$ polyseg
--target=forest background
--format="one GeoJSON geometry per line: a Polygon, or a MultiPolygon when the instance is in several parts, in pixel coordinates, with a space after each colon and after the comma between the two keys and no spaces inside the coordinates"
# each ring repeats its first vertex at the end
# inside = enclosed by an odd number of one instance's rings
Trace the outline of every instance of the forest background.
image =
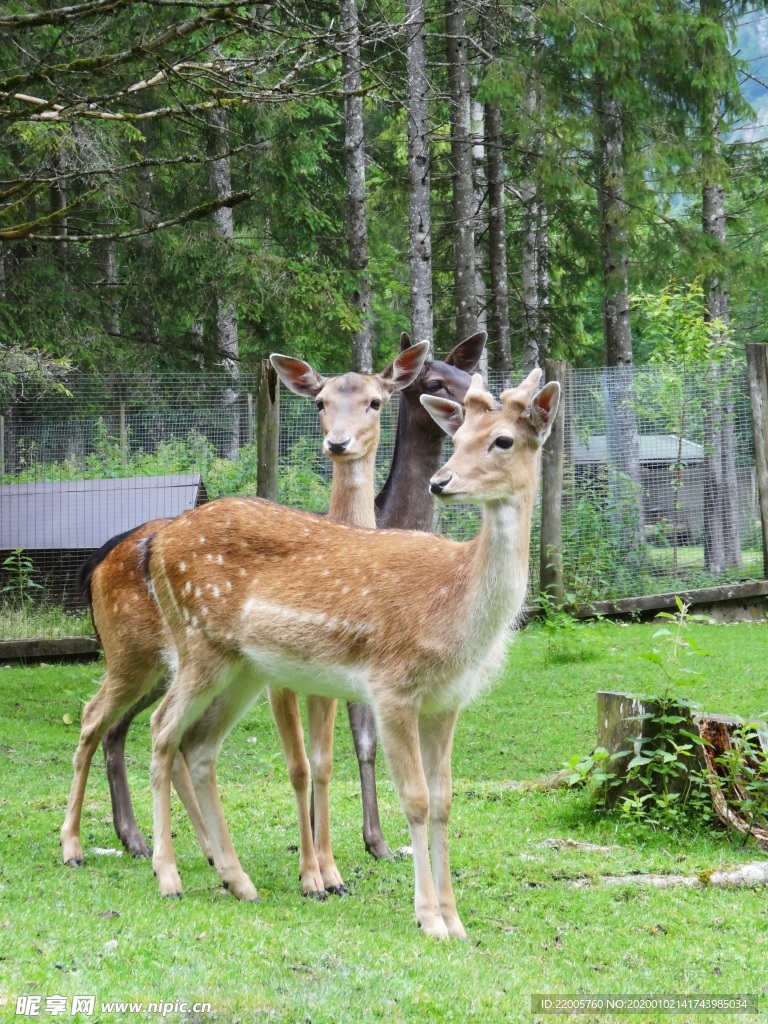
{"type": "Polygon", "coordinates": [[[309,358],[328,371],[382,365],[405,328],[443,352],[478,328],[488,328],[490,366],[526,368],[545,356],[566,358],[576,365],[624,365],[653,356],[665,310],[698,304],[710,355],[764,339],[766,213],[764,124],[768,106],[764,73],[768,22],[759,6],[708,0],[545,0],[533,6],[489,0],[230,4],[215,0],[86,0],[70,5],[11,0],[0,17],[0,374],[7,399],[23,375],[63,380],[68,367],[100,373],[220,370],[233,377],[275,349],[309,358]]]}

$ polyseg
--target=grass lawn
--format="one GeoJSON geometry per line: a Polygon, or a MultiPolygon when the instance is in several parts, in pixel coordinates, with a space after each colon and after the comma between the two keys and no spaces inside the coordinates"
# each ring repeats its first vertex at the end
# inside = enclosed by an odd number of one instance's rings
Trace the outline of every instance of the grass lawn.
{"type": "MultiPolygon", "coordinates": [[[[363,1022],[656,1021],[660,1015],[556,1017],[530,1014],[532,993],[757,994],[764,1008],[757,1019],[768,1020],[768,935],[765,891],[573,889],[568,880],[585,875],[653,870],[694,872],[763,857],[757,847],[740,845],[724,833],[674,834],[595,814],[581,792],[524,794],[505,788],[505,780],[533,778],[561,767],[571,755],[588,753],[595,744],[595,691],[609,687],[644,692],[661,689],[656,667],[637,656],[650,647],[655,626],[599,624],[549,640],[539,627],[527,630],[514,642],[503,679],[461,717],[455,743],[452,860],[458,904],[470,941],[441,943],[424,939],[413,922],[411,862],[406,858],[378,864],[365,855],[360,832],[359,788],[348,728],[340,717],[332,801],[336,858],[352,894],[320,903],[300,897],[293,798],[267,705],[259,702],[230,737],[221,756],[219,779],[229,823],[243,864],[260,890],[261,904],[243,905],[221,890],[214,872],[202,858],[180,805],[174,802],[175,847],[186,892],[183,901],[161,901],[148,863],[93,852],[116,845],[101,754],[96,756],[82,820],[86,867],[72,871],[60,862],[58,835],[64,812],[81,707],[97,686],[102,666],[94,664],[0,668],[0,1019],[15,1019],[16,996],[30,994],[50,996],[96,995],[95,1013],[67,1019],[129,1021],[153,1017],[99,1008],[104,1001],[209,1001],[214,1011],[203,1015],[168,1014],[174,1020],[359,1024],[363,1022]],[[554,850],[540,843],[564,836],[617,847],[608,853],[554,850]]],[[[768,711],[768,625],[692,627],[696,642],[713,653],[700,664],[706,678],[688,691],[709,710],[754,715],[768,711]]],[[[140,823],[151,828],[148,717],[142,716],[130,741],[129,773],[140,823]]],[[[404,820],[382,764],[380,790],[385,835],[394,849],[408,842],[404,820]]],[[[716,1018],[706,1014],[673,1018],[701,1023],[716,1018]]]]}

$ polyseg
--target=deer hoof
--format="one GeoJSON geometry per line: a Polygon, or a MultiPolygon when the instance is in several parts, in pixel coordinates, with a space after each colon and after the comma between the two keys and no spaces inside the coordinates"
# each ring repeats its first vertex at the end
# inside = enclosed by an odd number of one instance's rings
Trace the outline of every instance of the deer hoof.
{"type": "Polygon", "coordinates": [[[171,892],[162,895],[164,899],[176,899],[180,900],[184,897],[182,892],[171,892]]]}
{"type": "Polygon", "coordinates": [[[366,850],[374,859],[381,860],[389,860],[394,858],[391,852],[383,838],[377,838],[365,843],[366,850]]]}
{"type": "Polygon", "coordinates": [[[349,894],[349,889],[343,884],[339,884],[341,885],[336,885],[327,887],[326,892],[332,895],[343,897],[349,894]]]}
{"type": "Polygon", "coordinates": [[[66,866],[71,867],[80,867],[84,866],[84,858],[70,858],[65,862],[66,866]]]}
{"type": "Polygon", "coordinates": [[[328,892],[324,890],[309,890],[304,894],[307,898],[321,902],[325,902],[327,900],[328,892]]]}

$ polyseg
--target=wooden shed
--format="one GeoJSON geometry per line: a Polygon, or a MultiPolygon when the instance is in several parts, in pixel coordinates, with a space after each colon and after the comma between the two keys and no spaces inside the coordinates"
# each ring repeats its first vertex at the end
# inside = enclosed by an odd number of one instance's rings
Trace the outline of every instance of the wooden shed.
{"type": "Polygon", "coordinates": [[[31,578],[44,589],[35,591],[43,600],[71,606],[79,604],[75,583],[78,568],[85,558],[113,536],[136,527],[152,519],[175,516],[207,501],[208,497],[200,474],[178,474],[169,476],[11,484],[0,486],[0,563],[20,548],[33,566],[31,578]]]}

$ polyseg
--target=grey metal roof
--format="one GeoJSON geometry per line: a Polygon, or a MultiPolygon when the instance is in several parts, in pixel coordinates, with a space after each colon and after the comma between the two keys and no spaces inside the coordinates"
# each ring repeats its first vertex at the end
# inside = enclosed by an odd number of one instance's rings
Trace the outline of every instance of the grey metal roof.
{"type": "MultiPolygon", "coordinates": [[[[704,450],[702,445],[683,439],[681,447],[677,436],[670,434],[640,434],[639,439],[639,456],[641,462],[677,462],[679,456],[684,463],[701,462],[704,458],[704,450]]],[[[587,442],[576,440],[573,457],[575,463],[596,463],[608,460],[606,435],[592,435],[587,442]]]]}
{"type": "Polygon", "coordinates": [[[200,473],[168,476],[0,485],[0,550],[96,549],[115,535],[157,518],[174,517],[208,500],[200,473]]]}

